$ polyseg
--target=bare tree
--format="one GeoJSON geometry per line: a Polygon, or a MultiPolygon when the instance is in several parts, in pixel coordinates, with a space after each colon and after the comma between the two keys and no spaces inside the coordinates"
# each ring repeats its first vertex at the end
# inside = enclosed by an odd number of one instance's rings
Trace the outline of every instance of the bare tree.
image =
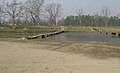
{"type": "Polygon", "coordinates": [[[43,8],[44,0],[28,0],[26,3],[27,12],[29,13],[30,17],[31,21],[32,19],[33,24],[38,24],[39,26],[40,22],[41,13],[43,10],[43,8]]]}
{"type": "Polygon", "coordinates": [[[119,14],[118,12],[117,17],[120,18],[120,13],[119,14]]]}
{"type": "Polygon", "coordinates": [[[4,10],[5,15],[10,16],[10,17],[12,20],[12,24],[15,25],[16,23],[16,18],[19,17],[20,13],[21,15],[22,9],[22,3],[17,3],[16,0],[12,0],[10,4],[10,2],[5,3],[4,10]]]}
{"type": "Polygon", "coordinates": [[[3,9],[4,5],[4,2],[6,1],[1,1],[0,6],[0,23],[2,23],[2,19],[4,18],[4,7],[3,9]]]}
{"type": "Polygon", "coordinates": [[[110,11],[107,7],[103,7],[101,11],[101,15],[104,17],[105,23],[106,28],[108,25],[108,19],[110,15],[110,11]]]}
{"type": "Polygon", "coordinates": [[[57,20],[60,16],[61,18],[62,13],[62,9],[61,4],[51,3],[47,5],[45,9],[48,15],[47,17],[51,24],[52,25],[57,25],[55,26],[59,25],[57,23],[58,20],[57,20]]]}
{"type": "Polygon", "coordinates": [[[0,22],[1,24],[1,19],[3,15],[3,8],[1,4],[0,7],[0,22]]]}
{"type": "Polygon", "coordinates": [[[93,13],[94,17],[94,22],[96,26],[100,23],[98,23],[99,17],[99,13],[97,12],[95,12],[93,13]]]}
{"type": "Polygon", "coordinates": [[[24,3],[23,9],[24,7],[22,14],[23,12],[22,17],[25,24],[29,24],[27,23],[30,22],[30,15],[27,8],[25,4],[24,3]]]}
{"type": "Polygon", "coordinates": [[[83,13],[83,9],[81,8],[82,9],[78,9],[77,8],[76,13],[78,16],[80,21],[79,22],[80,25],[82,25],[82,17],[81,17],[83,13]]]}

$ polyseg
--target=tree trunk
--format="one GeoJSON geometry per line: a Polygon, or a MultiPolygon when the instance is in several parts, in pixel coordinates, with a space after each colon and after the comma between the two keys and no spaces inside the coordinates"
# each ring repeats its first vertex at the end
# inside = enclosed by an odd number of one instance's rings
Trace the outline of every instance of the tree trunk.
{"type": "Polygon", "coordinates": [[[12,17],[13,21],[12,22],[14,26],[16,24],[15,17],[15,16],[12,17]]]}

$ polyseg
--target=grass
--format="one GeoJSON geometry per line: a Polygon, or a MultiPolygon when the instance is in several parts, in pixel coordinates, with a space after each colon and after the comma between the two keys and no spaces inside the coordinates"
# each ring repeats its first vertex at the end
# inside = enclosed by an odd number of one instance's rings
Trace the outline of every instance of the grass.
{"type": "Polygon", "coordinates": [[[66,30],[64,31],[75,32],[91,32],[91,29],[87,27],[83,26],[69,26],[65,27],[66,30]]]}
{"type": "MultiPolygon", "coordinates": [[[[75,32],[79,31],[80,32],[93,32],[90,30],[94,27],[90,27],[80,26],[69,26],[64,28],[66,28],[65,32],[66,31],[71,31],[75,32]]],[[[114,26],[110,27],[95,27],[98,29],[104,32],[118,32],[119,34],[120,30],[120,26],[114,26]]]]}
{"type": "Polygon", "coordinates": [[[120,26],[114,26],[110,27],[96,27],[99,29],[104,32],[111,32],[109,33],[114,32],[119,32],[120,34],[120,26]]]}
{"type": "Polygon", "coordinates": [[[21,38],[22,37],[31,36],[39,34],[48,32],[52,32],[60,30],[60,27],[55,26],[57,27],[49,26],[16,26],[6,25],[2,25],[4,26],[0,26],[0,38],[21,38]]]}

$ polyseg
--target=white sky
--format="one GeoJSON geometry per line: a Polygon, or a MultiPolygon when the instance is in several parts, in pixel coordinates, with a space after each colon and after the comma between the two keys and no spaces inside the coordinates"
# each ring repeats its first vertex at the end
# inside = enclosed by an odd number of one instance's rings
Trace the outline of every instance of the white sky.
{"type": "MultiPolygon", "coordinates": [[[[62,5],[63,9],[63,16],[66,15],[73,15],[71,14],[75,15],[76,13],[76,9],[78,9],[82,8],[84,10],[84,14],[93,14],[95,12],[101,12],[99,11],[103,8],[101,7],[108,7],[109,9],[110,11],[111,9],[111,15],[118,15],[116,14],[120,13],[120,0],[45,0],[45,4],[50,3],[58,3],[62,5]],[[75,9],[72,9],[74,10],[69,13],[69,11],[75,6],[76,6],[75,9]],[[80,2],[79,4],[77,3],[80,2]],[[75,5],[78,4],[77,6],[75,5]]],[[[25,0],[19,0],[17,1],[23,2],[27,1],[25,0]]],[[[11,0],[6,0],[9,1],[11,0]]]]}

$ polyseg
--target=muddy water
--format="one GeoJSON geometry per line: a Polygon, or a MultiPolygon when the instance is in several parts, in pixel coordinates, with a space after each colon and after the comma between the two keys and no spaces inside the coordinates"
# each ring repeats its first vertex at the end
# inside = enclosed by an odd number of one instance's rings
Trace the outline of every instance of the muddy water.
{"type": "Polygon", "coordinates": [[[113,36],[109,34],[105,35],[107,34],[102,34],[95,32],[67,32],[62,34],[54,36],[53,36],[49,38],[46,39],[49,39],[59,41],[81,41],[79,42],[86,41],[91,41],[104,42],[116,43],[120,43],[120,38],[119,38],[115,36],[113,36]]]}

